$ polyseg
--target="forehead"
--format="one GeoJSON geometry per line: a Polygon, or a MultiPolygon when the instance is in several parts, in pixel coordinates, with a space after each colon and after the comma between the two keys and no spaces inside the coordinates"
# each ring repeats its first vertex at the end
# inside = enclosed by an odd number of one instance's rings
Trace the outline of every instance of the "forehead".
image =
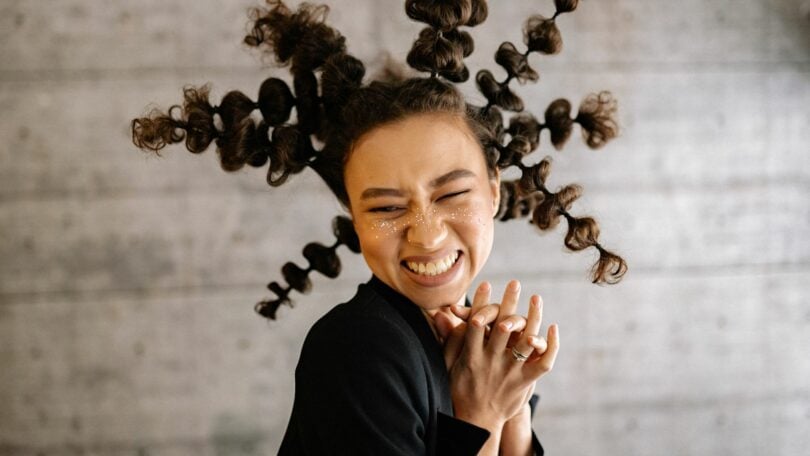
{"type": "Polygon", "coordinates": [[[457,168],[466,168],[478,175],[486,175],[486,167],[481,148],[463,119],[446,114],[422,114],[376,128],[363,136],[355,145],[346,164],[346,188],[360,186],[388,186],[417,181],[429,181],[437,176],[457,168]]]}

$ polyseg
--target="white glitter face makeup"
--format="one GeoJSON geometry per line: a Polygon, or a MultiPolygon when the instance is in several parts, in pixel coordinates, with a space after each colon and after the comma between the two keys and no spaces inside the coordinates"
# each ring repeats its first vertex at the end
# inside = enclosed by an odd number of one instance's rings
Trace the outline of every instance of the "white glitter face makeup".
{"type": "Polygon", "coordinates": [[[482,150],[463,120],[446,114],[420,114],[373,130],[365,135],[355,144],[345,168],[345,181],[353,219],[365,261],[378,278],[426,310],[463,302],[469,288],[486,261],[492,248],[494,222],[493,218],[498,204],[499,180],[489,178],[482,150]]]}

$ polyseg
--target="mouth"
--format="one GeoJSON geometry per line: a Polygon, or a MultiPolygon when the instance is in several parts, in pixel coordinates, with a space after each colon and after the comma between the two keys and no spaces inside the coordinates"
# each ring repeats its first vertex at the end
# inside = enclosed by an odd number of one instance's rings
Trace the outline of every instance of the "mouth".
{"type": "Polygon", "coordinates": [[[426,276],[434,276],[442,274],[446,272],[456,264],[461,253],[460,251],[454,251],[445,257],[433,262],[423,263],[412,261],[403,261],[402,264],[413,273],[426,276]]]}
{"type": "Polygon", "coordinates": [[[421,285],[430,286],[435,286],[442,285],[452,280],[456,273],[459,269],[464,255],[461,251],[454,251],[442,259],[426,263],[411,261],[402,261],[401,266],[407,273],[410,278],[421,285]]]}

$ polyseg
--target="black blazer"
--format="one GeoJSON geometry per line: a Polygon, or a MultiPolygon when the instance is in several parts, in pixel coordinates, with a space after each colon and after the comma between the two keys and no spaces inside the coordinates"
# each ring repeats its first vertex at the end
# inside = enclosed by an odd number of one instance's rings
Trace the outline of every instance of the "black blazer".
{"type": "MultiPolygon", "coordinates": [[[[442,349],[420,309],[409,300],[373,276],[368,283],[360,285],[356,294],[351,300],[332,309],[311,328],[304,343],[295,375],[296,383],[292,414],[279,451],[279,455],[475,455],[490,435],[488,431],[454,417],[447,370],[442,349]]],[[[543,448],[534,437],[535,454],[543,455],[543,448]]]]}

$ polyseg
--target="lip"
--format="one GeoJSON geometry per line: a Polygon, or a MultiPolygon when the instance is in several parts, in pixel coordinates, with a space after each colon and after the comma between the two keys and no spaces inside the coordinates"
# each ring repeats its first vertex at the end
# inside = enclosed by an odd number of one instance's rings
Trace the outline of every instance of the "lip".
{"type": "MultiPolygon", "coordinates": [[[[427,287],[435,287],[444,285],[452,281],[460,271],[462,262],[465,258],[464,254],[459,249],[458,254],[458,258],[451,268],[441,274],[433,276],[426,276],[415,273],[408,268],[404,263],[400,263],[400,266],[405,272],[408,277],[419,285],[427,287]]],[[[430,258],[428,257],[409,257],[405,261],[430,262],[423,260],[418,260],[418,258],[430,258]]],[[[446,255],[438,258],[444,258],[446,255]]]]}

